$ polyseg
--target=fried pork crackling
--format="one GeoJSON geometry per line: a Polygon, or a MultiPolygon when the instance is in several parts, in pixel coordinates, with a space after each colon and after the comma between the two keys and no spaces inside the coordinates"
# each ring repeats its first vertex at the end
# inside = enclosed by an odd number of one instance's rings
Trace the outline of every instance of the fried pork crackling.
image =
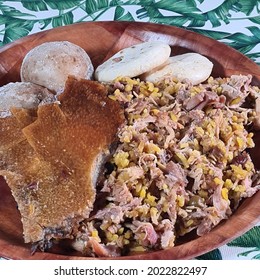
{"type": "Polygon", "coordinates": [[[47,241],[53,237],[58,239],[71,237],[77,230],[79,222],[88,217],[95,200],[97,179],[103,162],[109,154],[109,148],[115,139],[118,128],[124,120],[123,114],[119,104],[114,102],[107,97],[105,87],[93,81],[80,80],[70,77],[67,82],[64,93],[60,95],[57,102],[40,106],[37,111],[37,117],[32,116],[30,125],[27,117],[27,122],[22,125],[18,122],[25,114],[17,113],[8,118],[1,119],[0,166],[0,175],[4,176],[18,205],[22,218],[25,242],[47,241]],[[1,140],[8,136],[9,146],[1,140]],[[9,133],[7,127],[11,127],[13,133],[9,133]]]}

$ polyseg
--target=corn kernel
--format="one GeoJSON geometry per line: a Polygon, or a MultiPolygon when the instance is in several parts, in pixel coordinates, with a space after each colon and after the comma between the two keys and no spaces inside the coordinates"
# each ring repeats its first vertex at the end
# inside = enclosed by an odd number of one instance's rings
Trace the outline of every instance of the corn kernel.
{"type": "Polygon", "coordinates": [[[128,94],[126,97],[128,101],[131,101],[133,97],[133,95],[132,94],[128,94]]]}
{"type": "Polygon", "coordinates": [[[252,138],[251,137],[247,137],[247,145],[250,149],[251,148],[255,147],[255,144],[252,138]]]}
{"type": "Polygon", "coordinates": [[[107,96],[112,100],[115,101],[117,100],[116,96],[112,95],[107,96]]]}
{"type": "Polygon", "coordinates": [[[177,115],[172,112],[170,112],[170,117],[172,121],[177,122],[178,121],[178,117],[176,116],[177,115]]]}
{"type": "Polygon", "coordinates": [[[214,78],[211,76],[210,76],[207,81],[210,85],[211,84],[214,82],[214,78]]]}
{"type": "Polygon", "coordinates": [[[176,93],[175,88],[174,86],[166,86],[168,87],[164,88],[164,92],[168,93],[168,94],[172,95],[176,93]]]}
{"type": "Polygon", "coordinates": [[[158,146],[152,143],[149,143],[145,145],[145,150],[147,153],[156,154],[154,153],[159,153],[161,150],[158,146]]]}
{"type": "Polygon", "coordinates": [[[129,240],[125,239],[123,241],[124,245],[127,245],[131,242],[129,240]]]}
{"type": "Polygon", "coordinates": [[[156,197],[152,195],[148,192],[147,194],[147,198],[145,199],[145,203],[146,203],[152,206],[156,206],[156,201],[155,203],[156,197]]]}
{"type": "Polygon", "coordinates": [[[242,180],[246,178],[248,174],[248,171],[247,170],[243,170],[241,167],[231,164],[233,165],[230,165],[234,174],[234,175],[237,179],[242,180]]]}
{"type": "Polygon", "coordinates": [[[236,115],[233,115],[232,118],[232,120],[236,122],[238,119],[236,115]]]}
{"type": "Polygon", "coordinates": [[[153,207],[151,207],[150,210],[151,215],[157,215],[158,211],[157,208],[153,207]]]}
{"type": "Polygon", "coordinates": [[[143,186],[140,192],[139,197],[144,198],[146,197],[146,190],[143,186]]]}
{"type": "Polygon", "coordinates": [[[233,157],[233,152],[231,151],[229,152],[228,152],[227,156],[227,160],[230,161],[232,161],[234,156],[233,157]]]}
{"type": "Polygon", "coordinates": [[[120,168],[124,168],[128,166],[129,162],[128,157],[129,157],[129,153],[128,152],[124,152],[123,151],[119,152],[119,153],[115,155],[114,159],[114,163],[120,168]]]}
{"type": "MultiPolygon", "coordinates": [[[[140,93],[145,96],[149,96],[150,94],[147,89],[144,85],[141,85],[140,88],[140,93]]],[[[140,97],[140,94],[139,95],[140,97]]]]}
{"type": "Polygon", "coordinates": [[[222,92],[222,87],[218,87],[217,90],[216,88],[217,94],[221,94],[222,92]]]}
{"type": "Polygon", "coordinates": [[[214,135],[215,133],[215,124],[213,120],[210,120],[206,128],[208,133],[210,134],[208,135],[214,135]]]}
{"type": "Polygon", "coordinates": [[[150,82],[147,82],[147,87],[148,91],[153,92],[154,88],[154,84],[150,82]]]}
{"type": "Polygon", "coordinates": [[[217,177],[216,177],[213,179],[216,184],[219,185],[223,185],[224,181],[223,183],[223,180],[217,177]]]}
{"type": "Polygon", "coordinates": [[[233,122],[232,127],[233,131],[239,131],[240,132],[244,130],[244,126],[242,124],[234,123],[233,122]]]}
{"type": "Polygon", "coordinates": [[[111,241],[115,241],[118,240],[118,236],[119,238],[118,234],[112,234],[112,235],[111,241]]]}
{"type": "Polygon", "coordinates": [[[121,95],[121,91],[118,89],[117,88],[114,92],[115,97],[116,96],[120,96],[121,95]]]}
{"type": "Polygon", "coordinates": [[[130,139],[129,135],[124,135],[123,139],[122,137],[122,142],[126,143],[130,143],[131,139],[130,139]]]}
{"type": "Polygon", "coordinates": [[[188,220],[185,225],[186,225],[186,227],[192,226],[191,225],[195,222],[192,220],[188,220]]]}
{"type": "Polygon", "coordinates": [[[151,97],[154,98],[159,98],[163,95],[162,94],[161,92],[154,91],[151,93],[151,97]]]}
{"type": "Polygon", "coordinates": [[[106,231],[106,237],[108,241],[112,241],[112,233],[108,231],[107,233],[106,231]]]}
{"type": "Polygon", "coordinates": [[[247,161],[245,164],[245,166],[246,170],[250,172],[251,171],[254,169],[254,165],[251,161],[247,161]]]}
{"type": "Polygon", "coordinates": [[[200,159],[200,152],[196,150],[193,150],[191,153],[190,157],[188,158],[188,162],[189,164],[193,164],[199,157],[200,159]]]}
{"type": "Polygon", "coordinates": [[[91,232],[91,236],[94,237],[98,237],[99,235],[98,236],[98,231],[97,230],[94,230],[91,232]]]}
{"type": "Polygon", "coordinates": [[[189,166],[188,160],[186,158],[182,153],[176,153],[176,156],[178,160],[182,163],[185,168],[188,168],[189,166]]]}
{"type": "Polygon", "coordinates": [[[133,84],[127,84],[125,87],[125,91],[131,91],[133,88],[133,84]]]}
{"type": "Polygon", "coordinates": [[[229,190],[226,188],[222,188],[221,193],[223,199],[228,200],[228,194],[229,190]]]}
{"type": "Polygon", "coordinates": [[[185,203],[185,201],[184,196],[180,195],[177,195],[177,203],[179,207],[183,207],[185,203]]]}
{"type": "Polygon", "coordinates": [[[146,115],[148,112],[149,111],[145,108],[143,111],[143,115],[146,115]]]}
{"type": "Polygon", "coordinates": [[[241,193],[245,192],[246,188],[244,185],[237,185],[234,189],[235,192],[241,192],[241,193]]]}
{"type": "Polygon", "coordinates": [[[205,199],[209,198],[208,197],[208,192],[204,190],[202,190],[202,189],[198,191],[199,196],[205,199]]]}
{"type": "Polygon", "coordinates": [[[150,111],[156,115],[160,112],[158,109],[153,109],[150,111]]]}
{"type": "Polygon", "coordinates": [[[193,140],[194,148],[194,149],[199,150],[200,150],[200,146],[198,140],[196,138],[193,140]]]}
{"type": "Polygon", "coordinates": [[[114,81],[116,82],[120,82],[124,80],[122,76],[118,76],[114,81]]]}
{"type": "Polygon", "coordinates": [[[167,204],[166,201],[163,205],[162,211],[165,212],[167,212],[169,208],[168,202],[167,204]]]}
{"type": "Polygon", "coordinates": [[[173,77],[172,80],[174,83],[178,83],[179,81],[177,77],[173,77]]]}
{"type": "Polygon", "coordinates": [[[230,179],[226,179],[224,183],[224,187],[228,189],[231,189],[233,185],[232,181],[230,179]]]}
{"type": "Polygon", "coordinates": [[[185,148],[189,146],[190,145],[186,142],[187,143],[180,143],[180,147],[181,149],[185,148]]]}
{"type": "Polygon", "coordinates": [[[239,138],[241,137],[236,137],[236,141],[239,149],[242,149],[244,145],[243,146],[244,142],[243,139],[239,138]]]}
{"type": "Polygon", "coordinates": [[[211,169],[209,169],[208,172],[209,175],[214,175],[214,171],[211,169]]]}
{"type": "Polygon", "coordinates": [[[118,180],[121,182],[124,182],[129,180],[130,178],[129,173],[125,171],[121,172],[118,176],[118,180]]]}
{"type": "Polygon", "coordinates": [[[131,235],[132,237],[132,232],[129,230],[127,230],[124,235],[124,236],[126,239],[130,239],[131,235]]]}
{"type": "Polygon", "coordinates": [[[167,184],[164,183],[162,187],[163,190],[168,190],[168,188],[169,188],[167,184]]]}
{"type": "Polygon", "coordinates": [[[241,97],[238,97],[234,99],[230,102],[230,105],[234,105],[239,103],[241,101],[241,97]]]}

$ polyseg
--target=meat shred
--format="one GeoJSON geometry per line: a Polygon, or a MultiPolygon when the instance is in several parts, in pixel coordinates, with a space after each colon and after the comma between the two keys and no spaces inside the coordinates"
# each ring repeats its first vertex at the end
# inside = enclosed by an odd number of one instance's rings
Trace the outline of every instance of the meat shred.
{"type": "Polygon", "coordinates": [[[119,145],[111,161],[115,168],[107,177],[102,190],[107,195],[105,207],[94,213],[89,222],[82,230],[82,235],[89,247],[86,251],[98,256],[109,256],[117,254],[124,255],[168,248],[174,246],[178,238],[195,229],[200,236],[208,232],[221,221],[228,218],[236,209],[243,198],[251,196],[260,189],[259,178],[247,149],[254,147],[253,134],[247,129],[257,122],[255,106],[243,106],[246,102],[253,105],[260,94],[259,88],[250,85],[251,76],[234,75],[229,78],[209,78],[206,83],[195,86],[172,79],[168,79],[156,84],[128,78],[118,78],[114,84],[108,86],[111,99],[124,104],[127,124],[119,130],[119,145]]]}

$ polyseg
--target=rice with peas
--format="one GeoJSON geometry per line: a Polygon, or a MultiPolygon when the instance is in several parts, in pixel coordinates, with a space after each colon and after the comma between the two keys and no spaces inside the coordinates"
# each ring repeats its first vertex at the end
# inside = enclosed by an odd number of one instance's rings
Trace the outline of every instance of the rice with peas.
{"type": "Polygon", "coordinates": [[[259,87],[250,86],[251,76],[234,75],[229,78],[210,78],[203,84],[193,86],[187,82],[180,82],[171,78],[157,84],[128,78],[118,78],[113,85],[108,85],[110,98],[125,105],[126,125],[119,130],[119,144],[110,163],[113,167],[112,171],[108,174],[100,192],[105,198],[105,206],[95,212],[89,220],[82,224],[81,232],[75,244],[82,243],[81,250],[85,255],[102,256],[115,256],[168,248],[174,246],[177,238],[195,229],[199,236],[208,232],[222,220],[227,219],[238,206],[241,199],[252,196],[259,188],[259,176],[246,149],[254,147],[253,133],[249,132],[257,122],[257,113],[254,107],[255,101],[260,95],[259,87]]]}

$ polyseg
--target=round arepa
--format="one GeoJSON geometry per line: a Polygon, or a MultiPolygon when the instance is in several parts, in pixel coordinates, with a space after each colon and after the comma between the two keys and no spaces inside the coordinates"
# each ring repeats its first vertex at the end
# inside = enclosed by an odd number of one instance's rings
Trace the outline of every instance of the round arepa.
{"type": "Polygon", "coordinates": [[[127,48],[123,49],[104,62],[104,63],[98,66],[95,72],[95,77],[98,81],[103,82],[110,82],[120,76],[130,77],[130,78],[138,76],[166,62],[170,55],[171,49],[169,45],[165,43],[161,42],[146,42],[137,44],[127,48]]]}

